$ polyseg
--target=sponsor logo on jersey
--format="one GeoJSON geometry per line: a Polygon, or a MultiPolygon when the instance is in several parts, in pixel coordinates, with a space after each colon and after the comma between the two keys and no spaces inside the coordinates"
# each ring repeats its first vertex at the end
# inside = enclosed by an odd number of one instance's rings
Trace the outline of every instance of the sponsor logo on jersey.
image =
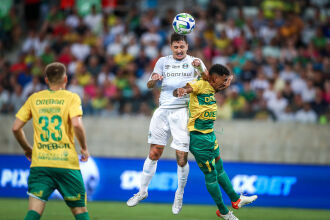
{"type": "Polygon", "coordinates": [[[165,65],[165,68],[166,70],[170,68],[170,65],[165,65]]]}
{"type": "Polygon", "coordinates": [[[38,143],[38,149],[56,150],[59,149],[68,149],[66,148],[70,149],[70,144],[66,143],[62,144],[52,143],[46,144],[38,143]]]}
{"type": "Polygon", "coordinates": [[[188,68],[188,64],[186,63],[185,62],[182,66],[183,69],[187,69],[188,68]]]}
{"type": "Polygon", "coordinates": [[[178,77],[179,76],[190,77],[194,74],[188,72],[187,74],[187,72],[175,73],[174,73],[169,72],[164,74],[165,76],[166,77],[178,77]]]}

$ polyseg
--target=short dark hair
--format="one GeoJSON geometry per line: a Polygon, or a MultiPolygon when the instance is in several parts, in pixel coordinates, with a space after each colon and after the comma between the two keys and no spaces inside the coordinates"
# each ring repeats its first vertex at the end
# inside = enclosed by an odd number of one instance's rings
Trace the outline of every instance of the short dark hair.
{"type": "Polygon", "coordinates": [[[186,41],[184,42],[188,43],[186,35],[181,35],[175,32],[173,33],[172,34],[170,40],[170,42],[171,44],[176,41],[186,41]]]}
{"type": "Polygon", "coordinates": [[[231,74],[229,69],[225,66],[220,64],[215,64],[210,68],[209,73],[209,75],[213,75],[215,74],[220,76],[227,75],[227,76],[231,74]]]}
{"type": "Polygon", "coordinates": [[[50,84],[51,83],[55,84],[57,83],[61,83],[61,81],[66,73],[66,68],[63,63],[58,62],[54,62],[49,64],[48,64],[45,69],[44,73],[47,78],[50,84]]]}

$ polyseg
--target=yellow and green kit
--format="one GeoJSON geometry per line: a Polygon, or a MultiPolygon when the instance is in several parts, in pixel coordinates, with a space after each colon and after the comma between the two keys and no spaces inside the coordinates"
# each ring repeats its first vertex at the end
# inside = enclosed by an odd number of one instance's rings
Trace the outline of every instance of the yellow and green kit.
{"type": "Polygon", "coordinates": [[[77,153],[75,149],[74,140],[74,130],[70,119],[77,116],[82,116],[82,112],[81,101],[78,95],[66,90],[59,90],[55,91],[49,90],[45,90],[32,94],[21,108],[15,116],[25,123],[32,118],[34,133],[34,140],[32,154],[32,160],[30,174],[28,182],[29,187],[28,191],[29,195],[33,196],[46,201],[52,192],[56,189],[58,189],[69,206],[85,206],[85,191],[79,165],[79,161],[77,153]]]}
{"type": "Polygon", "coordinates": [[[223,202],[220,188],[220,184],[232,201],[236,201],[240,198],[235,191],[224,169],[222,159],[218,157],[220,156],[219,146],[214,133],[214,121],[216,120],[217,110],[216,101],[214,95],[216,92],[209,82],[202,79],[199,79],[189,83],[193,90],[190,94],[189,109],[189,116],[188,129],[190,132],[190,143],[189,150],[194,156],[199,166],[205,177],[206,188],[217,205],[221,214],[226,215],[229,211],[223,202]]]}
{"type": "Polygon", "coordinates": [[[190,132],[190,150],[195,157],[197,162],[199,166],[203,172],[211,172],[211,170],[214,170],[214,159],[219,156],[219,146],[216,140],[216,137],[214,133],[214,122],[216,119],[217,112],[217,108],[216,101],[214,96],[215,92],[214,88],[209,84],[209,82],[202,79],[199,79],[189,83],[193,90],[190,94],[189,109],[189,116],[188,129],[190,132]]]}

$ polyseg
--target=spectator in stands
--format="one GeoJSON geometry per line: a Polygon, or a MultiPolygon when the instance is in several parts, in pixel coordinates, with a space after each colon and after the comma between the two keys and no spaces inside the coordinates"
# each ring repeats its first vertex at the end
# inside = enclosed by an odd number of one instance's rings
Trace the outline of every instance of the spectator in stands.
{"type": "Polygon", "coordinates": [[[18,111],[24,103],[26,99],[22,96],[22,87],[18,84],[16,84],[14,88],[14,92],[11,95],[9,101],[9,106],[8,108],[9,112],[18,112],[18,111]]]}
{"type": "Polygon", "coordinates": [[[84,18],[84,22],[88,27],[88,28],[92,30],[92,32],[96,34],[100,34],[102,30],[102,14],[98,12],[97,11],[96,5],[92,5],[90,14],[89,14],[84,18]]]}
{"type": "Polygon", "coordinates": [[[283,122],[294,122],[296,118],[295,119],[295,114],[293,112],[291,108],[291,106],[287,105],[289,106],[286,106],[284,111],[278,114],[278,121],[283,122]]]}
{"type": "Polygon", "coordinates": [[[5,113],[7,112],[9,103],[10,95],[8,91],[4,89],[2,85],[0,83],[0,113],[5,113]]]}
{"type": "Polygon", "coordinates": [[[316,123],[317,121],[317,114],[312,110],[310,105],[309,103],[305,103],[303,106],[303,109],[300,110],[296,112],[295,116],[295,120],[298,122],[305,123],[316,123]]]}
{"type": "Polygon", "coordinates": [[[284,110],[288,104],[288,102],[283,96],[282,92],[278,91],[275,98],[268,101],[267,104],[268,109],[275,115],[277,119],[281,113],[283,113],[284,110]]]}

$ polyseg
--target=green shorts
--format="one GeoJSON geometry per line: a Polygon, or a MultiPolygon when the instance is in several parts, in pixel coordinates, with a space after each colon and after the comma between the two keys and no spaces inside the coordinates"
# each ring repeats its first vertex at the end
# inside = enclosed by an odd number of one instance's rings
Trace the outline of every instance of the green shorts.
{"type": "Polygon", "coordinates": [[[30,170],[30,174],[28,180],[28,195],[39,199],[43,201],[47,201],[50,195],[57,189],[60,193],[69,207],[86,207],[86,193],[82,177],[80,170],[67,169],[61,168],[39,167],[32,167],[30,170]]]}
{"type": "Polygon", "coordinates": [[[194,155],[195,159],[203,173],[207,173],[210,172],[215,169],[215,158],[216,158],[220,155],[219,146],[215,136],[214,132],[209,133],[205,134],[200,132],[195,131],[191,131],[193,132],[190,132],[190,152],[194,155]]]}

